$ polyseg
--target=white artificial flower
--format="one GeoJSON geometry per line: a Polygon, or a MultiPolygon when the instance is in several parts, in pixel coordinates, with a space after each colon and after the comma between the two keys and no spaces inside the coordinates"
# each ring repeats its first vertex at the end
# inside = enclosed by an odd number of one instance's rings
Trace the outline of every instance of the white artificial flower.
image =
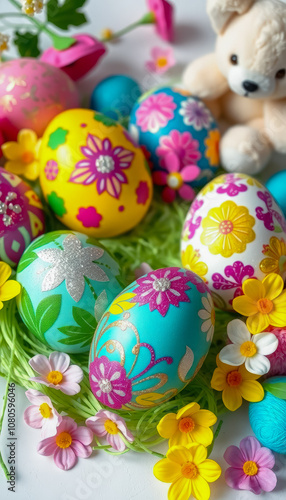
{"type": "Polygon", "coordinates": [[[222,362],[232,366],[239,366],[245,363],[245,368],[251,373],[262,376],[266,374],[270,369],[270,362],[267,356],[275,352],[278,346],[278,340],[274,334],[267,332],[259,333],[261,334],[251,335],[244,322],[238,319],[235,319],[228,324],[227,333],[229,338],[232,343],[224,347],[219,354],[219,357],[222,362]]]}

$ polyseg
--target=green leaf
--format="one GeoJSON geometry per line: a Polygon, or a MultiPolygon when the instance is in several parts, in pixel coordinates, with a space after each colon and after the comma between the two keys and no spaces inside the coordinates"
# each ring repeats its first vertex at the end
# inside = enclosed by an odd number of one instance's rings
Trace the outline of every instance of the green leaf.
{"type": "Polygon", "coordinates": [[[28,252],[27,256],[24,255],[21,259],[18,265],[17,269],[17,273],[19,273],[23,271],[25,269],[33,262],[38,258],[37,254],[33,252],[28,252]]]}
{"type": "Polygon", "coordinates": [[[20,33],[19,31],[16,31],[14,39],[14,44],[17,46],[20,56],[25,57],[37,57],[40,55],[40,51],[38,47],[38,41],[39,43],[38,34],[33,34],[29,32],[20,33]]]}
{"type": "Polygon", "coordinates": [[[52,24],[63,30],[68,30],[70,26],[78,26],[82,25],[88,21],[84,13],[78,11],[86,2],[86,0],[67,0],[60,4],[58,0],[50,0],[47,4],[47,17],[48,21],[52,24]]]}
{"type": "Polygon", "coordinates": [[[263,384],[263,388],[274,396],[280,399],[285,399],[286,401],[286,383],[281,382],[275,383],[271,383],[267,382],[263,384]]]}
{"type": "Polygon", "coordinates": [[[117,122],[111,118],[108,117],[100,113],[97,113],[97,111],[94,115],[94,120],[104,124],[104,125],[108,127],[115,126],[117,125],[117,122]]]}
{"type": "Polygon", "coordinates": [[[35,333],[37,332],[37,329],[35,315],[34,309],[30,298],[25,288],[23,286],[22,288],[20,298],[20,310],[22,318],[28,329],[35,333]]]}
{"type": "Polygon", "coordinates": [[[73,316],[78,326],[70,325],[72,326],[61,327],[57,329],[67,337],[58,341],[65,345],[81,345],[81,347],[85,347],[90,345],[92,341],[95,330],[97,326],[97,322],[94,316],[87,311],[80,308],[73,306],[73,316]]]}
{"type": "Polygon", "coordinates": [[[64,50],[70,47],[76,43],[76,39],[71,37],[65,37],[54,35],[53,34],[52,39],[54,48],[58,50],[64,50]]]}
{"type": "Polygon", "coordinates": [[[53,295],[45,298],[39,303],[36,312],[36,319],[37,329],[40,336],[45,340],[44,333],[51,328],[57,319],[59,315],[61,307],[62,299],[62,295],[53,295]]]}

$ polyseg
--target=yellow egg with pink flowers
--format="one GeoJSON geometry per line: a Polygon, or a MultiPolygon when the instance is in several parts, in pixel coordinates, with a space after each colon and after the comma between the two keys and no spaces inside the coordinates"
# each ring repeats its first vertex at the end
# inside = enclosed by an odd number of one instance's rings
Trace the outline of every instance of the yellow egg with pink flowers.
{"type": "Polygon", "coordinates": [[[44,195],[57,218],[70,228],[96,238],[112,237],[126,232],[136,226],[146,214],[150,205],[153,193],[152,179],[148,164],[141,149],[122,126],[113,120],[92,110],[82,109],[73,109],[65,111],[54,118],[44,132],[40,152],[41,171],[40,180],[44,195]]]}

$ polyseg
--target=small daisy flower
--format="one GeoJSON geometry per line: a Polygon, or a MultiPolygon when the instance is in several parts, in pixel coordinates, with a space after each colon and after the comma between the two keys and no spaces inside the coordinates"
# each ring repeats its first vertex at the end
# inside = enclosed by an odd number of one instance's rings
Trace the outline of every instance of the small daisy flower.
{"type": "Polygon", "coordinates": [[[124,442],[121,437],[123,435],[127,441],[131,443],[134,441],[134,437],[132,433],[127,429],[126,423],[124,419],[116,414],[109,411],[100,410],[95,416],[87,419],[86,424],[93,432],[96,436],[101,437],[106,437],[107,442],[116,450],[121,452],[125,450],[126,446],[124,442]]]}
{"type": "Polygon", "coordinates": [[[158,47],[154,47],[151,51],[151,59],[146,62],[145,66],[147,70],[154,73],[163,74],[176,64],[174,56],[173,49],[171,48],[166,48],[166,49],[158,47]]]}
{"type": "Polygon", "coordinates": [[[9,40],[9,36],[4,34],[0,33],[0,56],[3,51],[7,51],[9,48],[8,44],[9,40]]]}
{"type": "Polygon", "coordinates": [[[52,352],[48,359],[43,355],[37,355],[30,359],[29,364],[40,376],[38,377],[32,377],[29,379],[60,391],[68,395],[74,395],[80,392],[81,389],[79,384],[83,378],[83,371],[78,365],[70,365],[70,359],[69,355],[61,352],[52,352]]]}
{"type": "Polygon", "coordinates": [[[22,6],[22,12],[31,17],[33,17],[35,13],[37,14],[41,13],[44,7],[44,5],[43,1],[39,0],[21,0],[22,6]]]}
{"type": "Polygon", "coordinates": [[[33,428],[38,429],[42,429],[41,434],[42,439],[53,436],[57,433],[57,428],[61,422],[62,418],[54,407],[49,397],[36,390],[30,389],[25,393],[28,400],[33,404],[24,410],[24,420],[26,424],[33,428]]]}
{"type": "Polygon", "coordinates": [[[251,334],[243,321],[236,319],[228,323],[227,332],[228,336],[232,344],[226,346],[219,352],[219,357],[222,362],[232,366],[239,366],[245,363],[245,368],[251,373],[262,376],[269,372],[270,368],[270,362],[267,356],[275,352],[278,346],[278,340],[274,334],[266,332],[254,335],[251,334]]]}

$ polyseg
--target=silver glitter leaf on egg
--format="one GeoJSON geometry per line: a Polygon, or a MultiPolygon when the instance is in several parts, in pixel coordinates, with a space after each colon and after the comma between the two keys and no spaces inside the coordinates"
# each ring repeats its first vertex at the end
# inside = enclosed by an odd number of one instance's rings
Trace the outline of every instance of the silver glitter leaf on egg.
{"type": "Polygon", "coordinates": [[[104,250],[98,247],[92,247],[82,248],[82,244],[75,235],[68,235],[63,242],[63,250],[59,249],[47,249],[37,252],[38,257],[42,260],[53,265],[47,273],[42,283],[42,291],[49,291],[55,289],[65,280],[67,290],[71,297],[77,302],[82,298],[85,286],[85,277],[92,280],[100,282],[108,282],[109,279],[107,275],[94,261],[99,259],[104,254],[104,250]]]}

